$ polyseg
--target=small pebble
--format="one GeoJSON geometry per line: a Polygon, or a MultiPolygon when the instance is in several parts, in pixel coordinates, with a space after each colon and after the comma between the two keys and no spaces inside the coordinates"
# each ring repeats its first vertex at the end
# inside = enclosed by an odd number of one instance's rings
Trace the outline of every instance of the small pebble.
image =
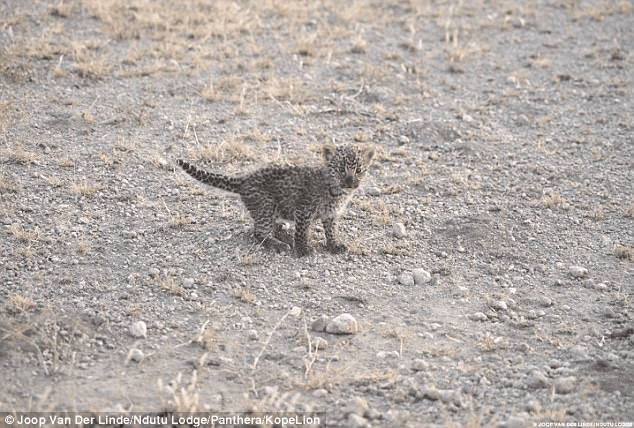
{"type": "Polygon", "coordinates": [[[587,276],[589,271],[585,268],[580,266],[572,265],[574,266],[570,266],[568,271],[570,275],[574,278],[583,278],[587,276]]]}
{"type": "Polygon", "coordinates": [[[141,350],[137,348],[132,348],[134,349],[131,349],[128,355],[128,359],[135,362],[141,362],[144,358],[144,354],[141,350]]]}
{"type": "Polygon", "coordinates": [[[393,235],[397,238],[401,239],[407,236],[406,228],[405,228],[404,224],[400,223],[394,223],[393,226],[393,235]]]}
{"type": "Polygon", "coordinates": [[[483,313],[481,312],[477,312],[472,314],[471,314],[467,317],[470,319],[474,321],[485,321],[489,318],[483,313]]]}
{"type": "Polygon", "coordinates": [[[422,359],[415,359],[412,365],[412,369],[415,371],[424,371],[430,368],[428,367],[430,366],[428,362],[422,359]]]}

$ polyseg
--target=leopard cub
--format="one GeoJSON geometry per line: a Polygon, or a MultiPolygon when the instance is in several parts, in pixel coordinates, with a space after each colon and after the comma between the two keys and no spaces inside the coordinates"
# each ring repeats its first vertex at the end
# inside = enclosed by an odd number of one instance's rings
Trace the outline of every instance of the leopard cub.
{"type": "Polygon", "coordinates": [[[328,250],[335,254],[346,252],[347,247],[335,239],[335,224],[337,216],[344,210],[352,195],[359,186],[370,166],[375,153],[374,148],[351,145],[337,146],[328,144],[323,147],[322,153],[325,160],[322,166],[268,166],[247,175],[228,177],[221,174],[207,172],[180,159],[176,162],[187,173],[199,181],[217,188],[239,194],[254,221],[254,235],[258,241],[280,250],[294,247],[296,253],[299,257],[312,254],[307,241],[309,227],[317,220],[321,220],[324,228],[328,250]],[[295,237],[285,236],[277,223],[280,219],[295,222],[295,237]]]}

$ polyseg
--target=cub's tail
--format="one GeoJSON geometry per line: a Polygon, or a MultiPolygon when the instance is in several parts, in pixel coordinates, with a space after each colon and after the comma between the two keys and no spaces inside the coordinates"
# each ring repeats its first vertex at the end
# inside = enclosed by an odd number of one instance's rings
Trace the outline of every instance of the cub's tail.
{"type": "Polygon", "coordinates": [[[239,177],[227,177],[221,174],[211,173],[198,168],[195,166],[179,158],[176,162],[185,172],[197,180],[208,185],[224,190],[239,194],[243,179],[239,177]]]}

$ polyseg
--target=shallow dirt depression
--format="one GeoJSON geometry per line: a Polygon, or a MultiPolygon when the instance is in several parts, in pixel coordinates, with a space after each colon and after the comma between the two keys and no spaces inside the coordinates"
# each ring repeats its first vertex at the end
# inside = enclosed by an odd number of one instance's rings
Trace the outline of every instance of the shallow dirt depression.
{"type": "Polygon", "coordinates": [[[299,1],[291,2],[99,0],[38,1],[4,0],[0,5],[0,380],[0,411],[134,412],[325,412],[328,427],[522,427],[542,423],[634,422],[634,327],[632,307],[634,277],[633,8],[632,1],[299,1]],[[326,251],[323,229],[318,225],[310,237],[316,255],[304,258],[260,248],[252,237],[252,220],[237,196],[203,186],[174,167],[177,157],[226,175],[252,171],[268,163],[318,163],[322,143],[372,145],[377,149],[373,166],[339,222],[339,238],[350,250],[337,256],[326,251]]]}

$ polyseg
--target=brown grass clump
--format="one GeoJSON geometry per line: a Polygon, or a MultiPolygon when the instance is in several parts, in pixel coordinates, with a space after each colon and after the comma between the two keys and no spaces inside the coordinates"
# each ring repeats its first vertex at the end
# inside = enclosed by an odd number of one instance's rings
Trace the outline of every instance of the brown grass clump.
{"type": "Polygon", "coordinates": [[[251,293],[249,289],[243,288],[237,288],[232,290],[232,296],[238,299],[243,302],[247,303],[251,303],[255,301],[256,297],[255,295],[251,293]]]}
{"type": "Polygon", "coordinates": [[[34,229],[30,230],[25,229],[16,225],[11,225],[8,230],[8,231],[20,241],[28,243],[35,242],[40,240],[44,237],[44,233],[36,226],[34,229]]]}
{"type": "Polygon", "coordinates": [[[251,146],[235,138],[230,138],[229,140],[218,145],[211,145],[197,146],[187,150],[188,156],[196,161],[205,161],[220,164],[232,163],[238,161],[252,160],[255,156],[255,153],[251,146]]]}
{"type": "Polygon", "coordinates": [[[18,193],[19,191],[19,186],[12,180],[3,176],[0,176],[0,194],[11,193],[18,193]]]}
{"type": "Polygon", "coordinates": [[[30,165],[38,161],[39,157],[36,153],[28,151],[23,145],[18,145],[18,146],[9,151],[9,155],[12,161],[18,164],[26,166],[30,165]]]}
{"type": "Polygon", "coordinates": [[[623,259],[634,262],[634,248],[628,246],[622,245],[618,245],[614,248],[614,252],[617,257],[623,259]]]}
{"type": "Polygon", "coordinates": [[[100,190],[100,187],[94,185],[84,180],[84,181],[76,183],[72,185],[72,191],[80,195],[85,196],[92,196],[100,190]]]}
{"type": "Polygon", "coordinates": [[[28,296],[23,296],[16,293],[12,293],[7,301],[7,310],[11,313],[15,314],[25,312],[35,307],[37,305],[32,298],[28,296]]]}

